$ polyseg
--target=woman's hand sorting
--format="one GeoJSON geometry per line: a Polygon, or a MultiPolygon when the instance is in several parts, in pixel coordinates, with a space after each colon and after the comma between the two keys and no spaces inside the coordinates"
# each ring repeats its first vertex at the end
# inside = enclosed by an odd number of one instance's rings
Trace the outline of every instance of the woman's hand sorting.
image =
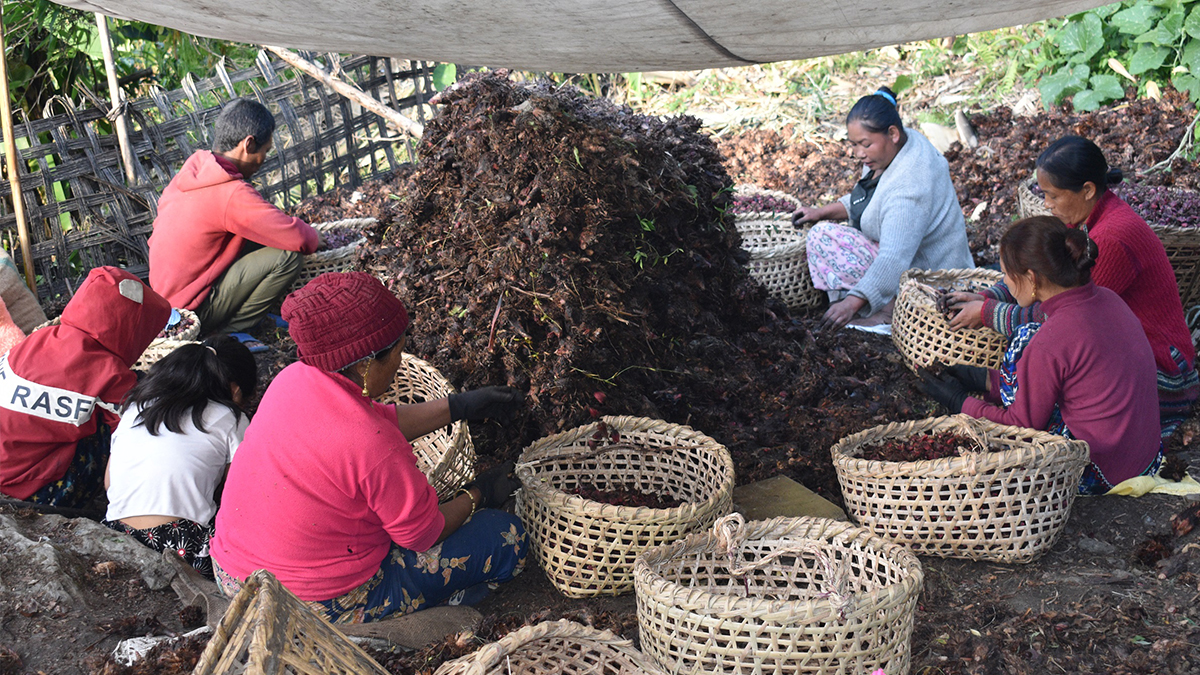
{"type": "Polygon", "coordinates": [[[866,305],[866,300],[857,296],[852,295],[831,305],[823,316],[821,326],[822,330],[839,330],[852,320],[861,308],[866,305]]]}
{"type": "Polygon", "coordinates": [[[793,226],[799,226],[806,223],[816,222],[820,219],[818,215],[820,209],[813,207],[801,207],[792,215],[792,222],[793,226]]]}
{"type": "Polygon", "coordinates": [[[957,312],[950,321],[951,328],[955,330],[967,328],[979,328],[983,326],[982,311],[984,295],[959,291],[950,293],[950,307],[957,312]]]}

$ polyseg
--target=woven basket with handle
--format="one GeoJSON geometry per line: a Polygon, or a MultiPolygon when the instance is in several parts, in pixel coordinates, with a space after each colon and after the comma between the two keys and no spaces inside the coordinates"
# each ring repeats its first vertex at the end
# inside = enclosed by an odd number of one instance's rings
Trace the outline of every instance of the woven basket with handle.
{"type": "Polygon", "coordinates": [[[1087,443],[1028,429],[1006,426],[962,414],[879,426],[843,438],[831,450],[847,513],[859,524],[881,536],[905,545],[918,554],[1012,563],[1030,562],[1048,550],[1063,530],[1076,494],[1080,477],[1090,458],[1087,443]],[[860,458],[864,445],[952,431],[973,439],[959,456],[912,462],[869,461],[860,458]]]}
{"type": "Polygon", "coordinates": [[[608,630],[603,631],[564,619],[524,627],[464,657],[444,663],[434,675],[593,675],[653,675],[657,671],[635,648],[629,640],[616,637],[608,630]]]}
{"type": "Polygon", "coordinates": [[[791,309],[818,307],[826,302],[827,294],[813,285],[807,259],[807,228],[798,230],[792,225],[790,213],[749,213],[735,217],[735,225],[742,238],[742,248],[750,254],[748,268],[751,276],[766,288],[769,294],[780,299],[791,309]]]}
{"type": "MultiPolygon", "coordinates": [[[[336,249],[319,251],[304,256],[300,274],[290,288],[289,293],[298,289],[322,273],[345,271],[353,262],[356,251],[366,240],[364,236],[336,249]]],[[[319,232],[324,232],[334,228],[348,228],[360,231],[364,228],[377,222],[375,218],[352,218],[312,225],[319,232]]]]}
{"type": "Polygon", "coordinates": [[[517,511],[526,527],[532,547],[552,584],[568,597],[615,595],[633,590],[633,559],[645,549],[675,541],[694,531],[703,529],[732,510],[734,471],[729,451],[711,438],[688,427],[648,418],[617,416],[535,441],[519,457],[516,473],[524,488],[518,492],[517,511]],[[679,506],[663,509],[606,504],[571,493],[575,489],[590,485],[600,490],[630,490],[673,497],[684,502],[679,506]]]}
{"type": "Polygon", "coordinates": [[[909,369],[914,370],[939,362],[945,365],[964,364],[995,369],[1000,367],[1007,344],[1005,336],[989,328],[952,330],[948,321],[937,308],[939,289],[976,292],[993,285],[1004,277],[999,272],[983,269],[961,270],[925,270],[911,269],[901,275],[900,284],[892,320],[892,338],[909,369]]]}
{"type": "Polygon", "coordinates": [[[234,598],[213,634],[192,673],[199,675],[387,675],[387,671],[332,625],[289,591],[267,570],[259,570],[251,575],[234,598]]]}
{"type": "MultiPolygon", "coordinates": [[[[441,500],[447,499],[473,478],[476,457],[467,422],[461,420],[424,435],[412,443],[418,467],[427,477],[441,500]]],[[[455,389],[433,365],[408,353],[404,353],[392,386],[380,400],[387,404],[407,404],[439,399],[455,393],[455,389]]]]}
{"type": "Polygon", "coordinates": [[[637,560],[635,572],[640,644],[643,653],[666,673],[803,673],[807,675],[868,674],[881,667],[887,673],[908,673],[916,603],[924,580],[921,565],[910,551],[849,523],[814,517],[786,518],[742,523],[738,513],[718,521],[711,532],[697,533],[677,543],[648,551],[637,560]]]}

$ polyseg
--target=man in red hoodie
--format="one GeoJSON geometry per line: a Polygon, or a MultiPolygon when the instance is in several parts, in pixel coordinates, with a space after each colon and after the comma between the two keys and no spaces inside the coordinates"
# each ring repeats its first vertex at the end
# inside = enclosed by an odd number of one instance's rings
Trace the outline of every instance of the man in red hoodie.
{"type": "Polygon", "coordinates": [[[216,120],[214,151],[196,151],[163,191],[149,241],[151,286],[175,307],[195,310],[204,333],[245,331],[258,323],[276,300],[282,297],[299,274],[302,254],[315,252],[321,240],[317,231],[301,219],[290,217],[263,198],[247,181],[262,166],[271,147],[275,121],[267,107],[248,99],[237,99],[226,104],[216,120]]]}
{"type": "Polygon", "coordinates": [[[127,392],[137,381],[131,366],[167,323],[171,313],[171,304],[133,275],[116,267],[94,268],[63,311],[59,324],[36,330],[0,358],[0,492],[15,498],[53,506],[80,507],[101,489],[111,430],[121,418],[117,412],[127,392]]]}

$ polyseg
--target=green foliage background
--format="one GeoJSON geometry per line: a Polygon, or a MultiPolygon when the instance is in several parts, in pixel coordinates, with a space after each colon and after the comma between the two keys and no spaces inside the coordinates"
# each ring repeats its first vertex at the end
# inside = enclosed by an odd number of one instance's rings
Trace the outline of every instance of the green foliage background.
{"type": "MultiPolygon", "coordinates": [[[[42,0],[3,0],[3,13],[12,103],[31,118],[40,118],[47,101],[59,94],[77,98],[77,86],[83,85],[104,99],[108,98],[107,87],[95,15],[42,0]]],[[[152,82],[169,90],[177,88],[186,73],[206,76],[221,57],[228,57],[242,64],[251,62],[257,50],[255,46],[197,37],[152,24],[109,19],[115,65],[121,86],[130,98],[140,96],[152,82]]]]}
{"type": "Polygon", "coordinates": [[[1022,54],[1027,81],[1036,83],[1045,104],[1049,106],[1070,97],[1075,109],[1094,110],[1105,103],[1125,97],[1127,87],[1136,87],[1138,96],[1146,95],[1150,83],[1161,89],[1168,85],[1188,93],[1193,102],[1200,102],[1200,0],[1128,0],[1047,22],[1042,34],[1026,43],[1022,54]],[[1109,63],[1114,58],[1133,79],[1124,76],[1109,63]]]}

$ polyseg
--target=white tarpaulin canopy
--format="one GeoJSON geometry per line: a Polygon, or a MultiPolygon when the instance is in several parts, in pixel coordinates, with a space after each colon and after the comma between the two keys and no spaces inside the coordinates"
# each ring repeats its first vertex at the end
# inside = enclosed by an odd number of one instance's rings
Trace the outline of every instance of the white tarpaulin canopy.
{"type": "Polygon", "coordinates": [[[916,40],[964,34],[1037,21],[1109,4],[1103,0],[745,0],[402,0],[55,0],[61,4],[114,17],[143,21],[206,37],[316,51],[348,53],[550,72],[631,72],[651,70],[691,70],[798,59],[843,53],[916,40]]]}

